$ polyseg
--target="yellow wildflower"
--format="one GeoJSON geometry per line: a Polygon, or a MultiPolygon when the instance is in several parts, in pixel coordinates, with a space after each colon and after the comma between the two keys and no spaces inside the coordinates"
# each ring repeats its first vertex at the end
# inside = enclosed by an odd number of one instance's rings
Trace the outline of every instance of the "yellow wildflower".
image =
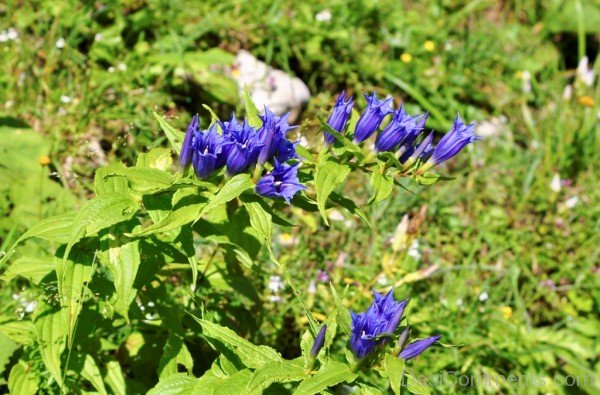
{"type": "Polygon", "coordinates": [[[425,50],[429,52],[433,52],[435,50],[436,46],[434,42],[430,40],[428,40],[424,42],[424,46],[425,50]]]}
{"type": "Polygon", "coordinates": [[[595,100],[590,96],[586,95],[581,97],[580,97],[578,101],[582,106],[589,107],[593,107],[595,104],[595,100]]]}
{"type": "Polygon", "coordinates": [[[410,63],[412,61],[413,57],[411,54],[407,53],[403,53],[400,57],[401,61],[405,63],[410,63]]]}
{"type": "Polygon", "coordinates": [[[51,163],[51,159],[47,156],[43,155],[38,158],[38,163],[43,166],[46,166],[50,164],[51,163]]]}

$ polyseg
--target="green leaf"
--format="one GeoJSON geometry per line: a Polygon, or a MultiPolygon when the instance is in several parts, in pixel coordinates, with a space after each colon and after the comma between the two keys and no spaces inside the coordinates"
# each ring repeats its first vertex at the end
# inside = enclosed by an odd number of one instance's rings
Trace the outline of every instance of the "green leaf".
{"type": "Polygon", "coordinates": [[[178,366],[182,364],[191,375],[193,368],[193,359],[186,345],[181,338],[172,332],[170,332],[166,343],[164,347],[163,355],[160,360],[158,369],[159,377],[161,380],[167,377],[178,373],[178,366]]]}
{"type": "Polygon", "coordinates": [[[178,155],[180,153],[182,144],[185,137],[184,133],[175,129],[166,121],[164,117],[155,112],[154,113],[154,117],[158,122],[160,127],[175,150],[178,155]]]}
{"type": "Polygon", "coordinates": [[[407,378],[407,382],[406,384],[408,389],[410,393],[420,395],[429,395],[430,391],[429,387],[424,383],[418,380],[414,375],[407,371],[403,372],[407,378]]]}
{"type": "Polygon", "coordinates": [[[148,392],[147,395],[186,395],[195,393],[195,390],[199,383],[199,380],[192,376],[190,376],[184,373],[180,373],[171,375],[159,381],[157,385],[148,392]]]}
{"type": "Polygon", "coordinates": [[[72,341],[73,335],[77,319],[84,301],[84,294],[87,283],[91,280],[92,274],[92,264],[95,260],[95,255],[81,246],[77,246],[65,259],[57,259],[57,263],[56,270],[58,282],[58,292],[61,305],[65,311],[68,333],[69,345],[72,341]]]}
{"type": "Polygon", "coordinates": [[[8,380],[9,394],[28,395],[35,395],[38,391],[38,379],[36,376],[32,367],[22,360],[19,360],[17,364],[15,364],[11,370],[8,380]]]}
{"type": "Polygon", "coordinates": [[[166,171],[153,168],[132,167],[108,172],[105,176],[105,180],[115,176],[119,177],[124,176],[128,182],[128,185],[131,190],[142,193],[153,193],[170,187],[174,182],[174,176],[170,173],[166,171]]]}
{"type": "Polygon", "coordinates": [[[259,112],[256,107],[251,97],[249,90],[247,86],[244,86],[243,100],[246,112],[246,116],[248,123],[251,127],[257,128],[261,127],[263,123],[259,116],[259,112]]]}
{"type": "Polygon", "coordinates": [[[116,311],[124,317],[129,322],[128,310],[131,303],[135,298],[137,291],[134,287],[134,283],[138,270],[141,261],[139,247],[139,239],[132,240],[123,235],[126,226],[112,226],[110,231],[107,235],[108,247],[108,258],[107,266],[112,275],[117,297],[114,307],[116,311]]]}
{"type": "Polygon", "coordinates": [[[43,313],[36,319],[35,324],[37,339],[39,344],[39,348],[44,364],[61,388],[63,384],[61,370],[61,364],[60,357],[64,350],[66,344],[67,324],[65,320],[64,314],[61,310],[53,309],[43,313]]]}
{"type": "Polygon", "coordinates": [[[20,257],[10,265],[0,278],[1,280],[9,281],[16,277],[21,277],[25,278],[33,283],[38,284],[45,277],[49,274],[54,271],[56,265],[54,257],[47,258],[35,257],[20,257]]]}
{"type": "Polygon", "coordinates": [[[115,395],[126,395],[127,391],[124,374],[118,361],[108,361],[106,365],[106,369],[107,373],[104,379],[111,389],[115,395]]]}
{"type": "Polygon", "coordinates": [[[372,230],[373,227],[365,213],[350,199],[344,197],[335,192],[332,192],[329,198],[332,202],[341,206],[348,210],[349,212],[358,217],[368,225],[372,230]]]}
{"type": "Polygon", "coordinates": [[[388,198],[392,192],[394,183],[392,176],[385,174],[383,168],[379,167],[373,170],[370,181],[370,186],[374,189],[375,193],[368,202],[368,204],[373,204],[378,203],[388,198]]]}
{"type": "Polygon", "coordinates": [[[4,335],[14,341],[20,344],[25,346],[29,346],[33,344],[36,338],[36,333],[34,325],[31,321],[16,321],[11,319],[0,324],[0,333],[4,335]]]}
{"type": "Polygon", "coordinates": [[[202,210],[199,217],[210,212],[221,205],[231,201],[245,191],[253,187],[254,185],[249,174],[239,174],[229,179],[214,196],[209,201],[202,210]]]}
{"type": "Polygon", "coordinates": [[[325,365],[311,377],[303,381],[294,392],[294,395],[311,395],[321,393],[328,388],[334,386],[343,382],[350,383],[355,380],[358,375],[350,370],[347,365],[336,361],[331,361],[325,365]]]}
{"type": "Polygon", "coordinates": [[[211,322],[206,320],[194,317],[198,323],[203,327],[202,335],[207,339],[211,346],[221,352],[227,352],[232,353],[241,361],[244,366],[251,368],[257,368],[268,362],[273,361],[281,362],[282,358],[276,351],[269,347],[265,346],[258,346],[239,336],[235,332],[230,329],[211,322]]]}
{"type": "Polygon", "coordinates": [[[107,393],[100,370],[94,359],[91,355],[78,352],[74,352],[70,357],[69,362],[69,367],[78,375],[89,381],[99,394],[106,395],[107,393]]]}
{"type": "Polygon", "coordinates": [[[116,162],[108,165],[97,170],[94,176],[94,190],[97,196],[105,195],[109,195],[114,193],[127,194],[129,193],[129,183],[123,173],[127,171],[126,166],[120,162],[116,162]],[[112,178],[107,176],[113,174],[112,178]],[[119,176],[115,175],[117,174],[122,174],[119,176]]]}
{"type": "Polygon", "coordinates": [[[127,194],[116,193],[108,195],[101,195],[85,203],[78,212],[74,219],[72,228],[70,233],[68,246],[65,252],[68,253],[72,245],[84,237],[93,235],[100,231],[118,223],[128,220],[137,212],[138,208],[137,203],[127,194]]]}
{"type": "Polygon", "coordinates": [[[171,168],[173,162],[171,154],[173,152],[167,148],[154,148],[146,153],[141,153],[138,157],[136,163],[136,167],[156,169],[164,171],[169,171],[171,168]]]}
{"type": "Polygon", "coordinates": [[[142,230],[137,230],[129,234],[125,234],[128,236],[143,236],[158,233],[164,233],[172,230],[181,228],[185,225],[193,222],[200,218],[203,209],[206,205],[206,203],[202,202],[182,206],[172,211],[169,211],[166,217],[160,222],[153,224],[142,230]]]}
{"type": "Polygon", "coordinates": [[[247,392],[246,387],[251,377],[252,373],[249,369],[243,369],[225,377],[217,377],[212,370],[208,372],[199,379],[199,382],[196,388],[195,394],[214,394],[216,395],[230,393],[246,394],[247,392]]]}
{"type": "Polygon", "coordinates": [[[273,226],[272,221],[272,217],[269,213],[265,211],[261,204],[257,202],[243,202],[244,206],[249,214],[250,222],[251,226],[259,232],[263,239],[269,251],[271,251],[273,226]]]}
{"type": "Polygon", "coordinates": [[[5,367],[9,362],[13,354],[16,350],[20,348],[19,344],[8,337],[0,333],[0,350],[3,350],[0,354],[0,373],[1,377],[4,377],[5,367]]]}
{"type": "Polygon", "coordinates": [[[420,185],[429,186],[427,185],[432,185],[440,181],[454,180],[454,177],[449,177],[429,172],[427,172],[423,174],[416,177],[416,178],[420,185]]]}
{"type": "Polygon", "coordinates": [[[324,159],[316,166],[315,184],[317,199],[317,205],[325,223],[328,224],[327,213],[326,215],[325,204],[329,196],[337,186],[341,184],[350,172],[350,167],[348,166],[337,163],[332,160],[324,159]]]}
{"type": "Polygon", "coordinates": [[[384,358],[384,363],[383,363],[386,374],[390,382],[390,387],[394,394],[399,395],[401,390],[402,381],[404,373],[404,369],[405,361],[402,359],[397,357],[390,354],[386,354],[384,358]]]}
{"type": "Polygon", "coordinates": [[[269,362],[256,369],[247,385],[247,391],[250,393],[260,393],[274,383],[283,383],[299,381],[310,376],[305,371],[304,367],[300,365],[295,361],[284,360],[283,362],[275,361],[269,362]]]}

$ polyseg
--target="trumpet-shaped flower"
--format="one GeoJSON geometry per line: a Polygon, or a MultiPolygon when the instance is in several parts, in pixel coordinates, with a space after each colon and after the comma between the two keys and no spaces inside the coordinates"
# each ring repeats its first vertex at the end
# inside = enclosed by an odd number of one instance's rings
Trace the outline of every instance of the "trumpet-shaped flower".
{"type": "Polygon", "coordinates": [[[427,114],[419,116],[410,116],[402,106],[399,110],[395,111],[390,122],[377,137],[375,143],[375,148],[378,152],[393,151],[409,140],[414,140],[413,136],[416,137],[424,127],[424,122],[422,121],[427,119],[427,114]]]}
{"type": "Polygon", "coordinates": [[[419,355],[435,343],[441,338],[441,335],[436,335],[427,338],[415,341],[409,344],[400,352],[399,357],[403,359],[408,360],[413,358],[419,355]]]}
{"type": "Polygon", "coordinates": [[[192,163],[193,143],[195,135],[199,130],[199,117],[197,113],[192,119],[187,129],[182,146],[180,154],[180,165],[183,167],[187,167],[192,163]]]}
{"type": "Polygon", "coordinates": [[[256,130],[251,127],[245,120],[242,124],[238,123],[234,115],[231,121],[223,124],[223,135],[229,144],[224,150],[224,155],[226,159],[227,170],[229,174],[238,174],[257,164],[259,154],[264,145],[262,140],[256,130]]]}
{"type": "Polygon", "coordinates": [[[299,181],[297,174],[299,164],[291,165],[275,161],[274,169],[269,173],[263,176],[258,182],[256,186],[256,192],[263,196],[273,198],[282,198],[289,204],[294,195],[298,192],[307,188],[299,181]]]}
{"type": "Polygon", "coordinates": [[[286,133],[295,127],[288,124],[287,119],[289,117],[289,113],[286,114],[280,117],[276,115],[267,108],[265,108],[265,114],[261,116],[263,123],[262,127],[258,130],[259,137],[263,145],[258,156],[258,163],[263,164],[272,159],[277,154],[280,147],[289,149],[289,145],[282,144],[282,141],[286,141],[286,133]]]}
{"type": "Polygon", "coordinates": [[[385,117],[394,111],[393,110],[390,105],[392,99],[391,97],[383,100],[378,100],[374,92],[371,96],[364,94],[367,101],[367,106],[361,115],[357,123],[355,131],[354,140],[355,143],[359,143],[370,137],[378,128],[385,117]]]}
{"type": "Polygon", "coordinates": [[[217,133],[216,124],[213,124],[208,131],[197,132],[194,137],[192,148],[192,164],[196,175],[200,178],[207,178],[216,170],[223,166],[219,166],[223,148],[227,144],[224,140],[222,136],[217,133]]]}
{"type": "MultiPolygon", "coordinates": [[[[328,119],[327,124],[334,130],[340,133],[343,133],[344,129],[351,114],[354,101],[349,95],[347,99],[343,90],[342,92],[338,97],[334,107],[328,119]]],[[[332,134],[325,132],[324,137],[324,141],[326,145],[330,145],[333,143],[335,138],[332,134]]]]}
{"type": "Polygon", "coordinates": [[[386,344],[389,339],[397,328],[402,318],[403,313],[408,301],[404,300],[400,302],[396,301],[391,290],[384,296],[374,291],[374,302],[365,312],[357,314],[351,311],[352,323],[352,331],[350,341],[350,346],[352,351],[356,358],[360,360],[377,350],[379,346],[386,344]]]}
{"type": "Polygon", "coordinates": [[[444,135],[435,148],[431,156],[426,165],[427,169],[446,161],[460,152],[468,144],[481,139],[481,137],[474,134],[475,123],[465,125],[458,115],[453,124],[451,131],[444,135]]]}

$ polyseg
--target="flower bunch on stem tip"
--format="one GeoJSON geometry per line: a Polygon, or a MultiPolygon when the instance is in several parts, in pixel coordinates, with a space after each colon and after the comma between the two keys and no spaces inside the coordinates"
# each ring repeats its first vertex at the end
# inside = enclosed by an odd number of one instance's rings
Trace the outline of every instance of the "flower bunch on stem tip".
{"type": "Polygon", "coordinates": [[[306,188],[300,182],[297,175],[298,168],[300,164],[296,149],[297,142],[290,141],[287,137],[287,132],[296,127],[290,125],[287,121],[289,114],[278,116],[265,107],[265,114],[260,116],[262,123],[261,127],[252,127],[246,119],[239,121],[234,113],[229,121],[213,123],[206,131],[200,128],[198,115],[194,116],[187,129],[180,154],[180,165],[184,168],[192,166],[197,177],[204,179],[211,177],[220,170],[225,168],[228,175],[251,172],[258,166],[257,171],[261,171],[264,164],[271,163],[273,167],[272,171],[262,176],[258,182],[256,188],[257,193],[270,198],[281,198],[289,203],[294,194],[306,188]],[[286,163],[293,160],[297,163],[293,164],[286,163]]]}

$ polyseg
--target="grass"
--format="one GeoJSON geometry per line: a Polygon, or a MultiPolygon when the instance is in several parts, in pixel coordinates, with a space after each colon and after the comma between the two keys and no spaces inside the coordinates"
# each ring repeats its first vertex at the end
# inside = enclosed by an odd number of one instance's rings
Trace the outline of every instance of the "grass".
{"type": "MultiPolygon", "coordinates": [[[[205,102],[223,114],[240,105],[225,84],[214,84],[223,76],[206,65],[206,51],[216,48],[232,52],[245,47],[267,62],[301,77],[310,87],[314,97],[304,112],[304,120],[325,112],[336,92],[345,88],[356,93],[373,89],[401,97],[410,112],[431,111],[434,130],[443,133],[456,113],[491,129],[485,140],[448,165],[457,179],[425,190],[409,184],[410,192],[396,191],[391,201],[367,208],[374,230],[348,217],[327,229],[314,215],[301,218],[302,227],[278,231],[281,242],[277,247],[312,309],[326,315],[333,304],[317,274],[323,270],[339,289],[348,283],[355,310],[367,305],[370,287],[381,288],[400,281],[396,294],[412,298],[410,324],[419,330],[418,337],[440,332],[447,347],[430,351],[412,362],[415,371],[428,374],[450,371],[476,376],[489,374],[543,377],[544,386],[523,388],[504,382],[495,387],[469,382],[471,392],[560,393],[575,391],[575,387],[552,383],[553,376],[598,377],[599,245],[600,216],[597,167],[600,163],[598,133],[600,90],[597,80],[589,87],[574,71],[584,53],[597,77],[600,72],[598,8],[580,1],[472,1],[419,2],[401,7],[396,1],[222,1],[199,2],[191,7],[180,0],[82,4],[74,1],[9,2],[0,6],[0,31],[13,26],[19,33],[18,39],[1,43],[0,128],[6,137],[16,122],[30,125],[34,137],[13,136],[0,143],[1,202],[0,240],[4,249],[38,217],[66,211],[63,202],[84,202],[91,192],[93,170],[109,160],[133,163],[139,152],[165,144],[150,114],[155,108],[166,112],[181,129],[205,102]],[[49,193],[47,205],[29,198],[38,187],[49,193]],[[313,16],[326,8],[332,12],[331,22],[317,23],[313,16]],[[40,171],[38,156],[50,156],[51,164],[40,171]],[[549,187],[556,174],[563,180],[560,191],[549,187]],[[398,226],[406,213],[413,222],[406,230],[398,226]],[[7,153],[23,152],[20,159],[7,153]],[[56,47],[62,37],[65,47],[56,47]]],[[[297,355],[304,322],[299,305],[285,293],[281,302],[269,303],[266,285],[276,269],[265,264],[253,281],[261,299],[231,294],[231,286],[213,278],[195,297],[207,299],[206,310],[218,311],[226,304],[235,317],[242,311],[253,317],[245,322],[225,316],[221,318],[255,341],[273,345],[287,356],[297,355]]],[[[145,348],[139,355],[130,350],[134,335],[143,330],[146,344],[163,349],[164,338],[146,327],[116,332],[107,342],[123,352],[128,378],[144,389],[140,374],[156,365],[145,348]]],[[[3,315],[28,314],[11,295],[16,292],[29,299],[44,298],[19,280],[0,285],[3,315]]],[[[365,179],[350,179],[344,193],[366,204],[365,179]]],[[[318,124],[305,121],[301,130],[312,142],[321,139],[318,124]]],[[[175,301],[188,299],[175,280],[166,286],[175,301]]],[[[461,390],[455,383],[437,383],[434,390],[444,393],[461,390]]],[[[582,383],[576,390],[596,394],[600,383],[582,383]]],[[[204,350],[192,333],[186,341],[204,350]]],[[[231,60],[222,54],[218,61],[227,64],[231,60]]],[[[0,362],[3,379],[9,378],[0,362]]]]}

